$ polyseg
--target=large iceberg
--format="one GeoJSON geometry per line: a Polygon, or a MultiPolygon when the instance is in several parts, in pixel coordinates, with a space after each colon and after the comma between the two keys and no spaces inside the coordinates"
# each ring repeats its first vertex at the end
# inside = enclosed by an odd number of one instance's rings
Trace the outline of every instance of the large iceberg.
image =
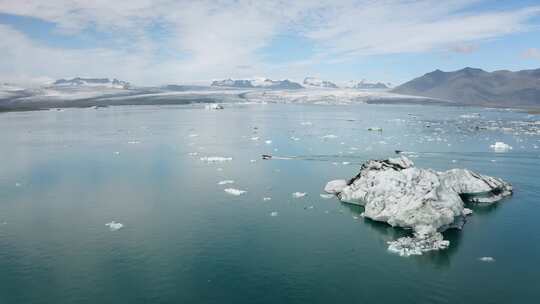
{"type": "Polygon", "coordinates": [[[500,179],[483,175],[464,169],[454,169],[442,172],[429,169],[415,168],[413,162],[405,156],[397,158],[390,158],[386,160],[370,160],[363,164],[359,173],[349,181],[341,180],[330,181],[325,187],[325,191],[335,195],[343,202],[361,205],[365,208],[362,216],[377,221],[385,222],[395,227],[413,229],[413,236],[401,238],[389,243],[389,250],[393,251],[405,256],[421,254],[426,251],[442,249],[449,247],[449,241],[443,239],[441,232],[449,228],[461,228],[465,222],[465,216],[471,214],[470,209],[465,208],[465,203],[493,203],[512,194],[512,185],[500,179]]]}

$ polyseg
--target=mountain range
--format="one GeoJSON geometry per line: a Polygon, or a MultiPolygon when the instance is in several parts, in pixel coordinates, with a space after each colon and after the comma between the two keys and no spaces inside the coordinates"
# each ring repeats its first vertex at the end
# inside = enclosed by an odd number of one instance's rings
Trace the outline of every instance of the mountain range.
{"type": "Polygon", "coordinates": [[[489,72],[476,68],[467,67],[463,69],[451,72],[444,72],[438,69],[403,84],[393,89],[392,93],[427,97],[451,101],[457,104],[468,105],[508,107],[540,107],[540,69],[516,71],[501,70],[489,72]]]}
{"type": "Polygon", "coordinates": [[[303,88],[299,83],[293,82],[289,80],[273,80],[266,78],[257,78],[259,79],[243,80],[237,80],[229,79],[213,81],[211,84],[212,87],[218,87],[241,88],[255,88],[278,89],[299,89],[303,88]]]}
{"type": "Polygon", "coordinates": [[[52,84],[55,86],[99,86],[115,88],[127,89],[131,86],[129,82],[119,80],[115,78],[111,80],[108,78],[85,78],[77,77],[70,79],[61,79],[57,80],[52,84]]]}

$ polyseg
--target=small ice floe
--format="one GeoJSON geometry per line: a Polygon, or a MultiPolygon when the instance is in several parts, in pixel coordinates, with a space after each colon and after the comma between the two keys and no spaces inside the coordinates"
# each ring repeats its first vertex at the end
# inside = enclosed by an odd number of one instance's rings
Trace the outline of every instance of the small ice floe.
{"type": "Polygon", "coordinates": [[[477,260],[484,262],[495,262],[495,259],[492,257],[484,256],[486,257],[481,257],[477,260]]]}
{"type": "Polygon", "coordinates": [[[380,127],[371,127],[366,130],[370,131],[374,131],[381,132],[384,130],[380,127]]]}
{"type": "Polygon", "coordinates": [[[209,104],[205,105],[205,109],[208,110],[221,110],[225,108],[221,105],[216,103],[211,103],[213,104],[209,104]]]}
{"type": "Polygon", "coordinates": [[[473,119],[480,118],[480,114],[478,113],[472,113],[470,114],[466,114],[460,115],[460,118],[469,119],[473,119]]]}
{"type": "Polygon", "coordinates": [[[208,157],[201,157],[200,160],[209,163],[214,163],[223,162],[232,161],[232,157],[223,157],[215,156],[212,156],[208,157]]]}
{"type": "Polygon", "coordinates": [[[250,163],[254,163],[257,161],[255,159],[251,159],[250,162],[250,163]]]}
{"type": "Polygon", "coordinates": [[[192,138],[200,136],[197,134],[189,134],[188,137],[192,138]]]}
{"type": "Polygon", "coordinates": [[[272,140],[267,140],[266,139],[265,144],[271,145],[269,144],[272,144],[272,140]]]}
{"type": "Polygon", "coordinates": [[[474,211],[468,208],[464,208],[463,211],[463,215],[468,216],[466,215],[471,215],[473,212],[474,211]]]}
{"type": "Polygon", "coordinates": [[[246,193],[246,191],[233,188],[227,188],[223,190],[225,191],[225,192],[232,195],[239,196],[245,193],[246,193]]]}
{"type": "Polygon", "coordinates": [[[263,197],[263,201],[270,201],[271,199],[271,197],[263,197]]]}
{"type": "Polygon", "coordinates": [[[191,152],[187,154],[190,156],[197,156],[198,154],[198,152],[191,152]]]}
{"type": "Polygon", "coordinates": [[[139,144],[142,142],[134,140],[133,141],[129,141],[126,143],[131,144],[139,144]]]}
{"type": "Polygon", "coordinates": [[[119,151],[115,151],[114,153],[115,155],[119,155],[121,153],[119,151]]]}
{"type": "Polygon", "coordinates": [[[330,194],[320,194],[320,197],[324,199],[329,199],[334,197],[334,195],[330,194]]]}
{"type": "Polygon", "coordinates": [[[116,222],[114,221],[109,222],[111,223],[104,224],[109,227],[110,231],[116,231],[122,228],[123,228],[124,225],[121,223],[116,222]]]}
{"type": "Polygon", "coordinates": [[[276,211],[274,211],[269,214],[271,215],[269,216],[274,217],[278,216],[278,212],[276,211]]]}
{"type": "Polygon", "coordinates": [[[233,184],[234,182],[234,180],[224,180],[219,182],[218,181],[218,185],[222,185],[233,184]]]}
{"type": "Polygon", "coordinates": [[[335,139],[339,137],[333,134],[327,134],[329,135],[325,135],[320,138],[325,139],[335,139]]]}
{"type": "Polygon", "coordinates": [[[255,137],[251,137],[251,140],[254,141],[258,141],[260,138],[256,136],[255,137]]]}
{"type": "Polygon", "coordinates": [[[294,141],[298,141],[301,139],[297,137],[291,136],[290,139],[294,141]]]}
{"type": "Polygon", "coordinates": [[[304,126],[311,126],[312,124],[312,122],[307,121],[305,122],[301,122],[300,124],[304,126]]]}
{"type": "Polygon", "coordinates": [[[509,145],[503,142],[496,142],[495,144],[491,145],[490,144],[490,148],[494,150],[494,151],[499,153],[500,152],[506,152],[512,149],[513,148],[509,145]]]}
{"type": "Polygon", "coordinates": [[[349,162],[346,161],[342,162],[342,165],[348,165],[351,163],[349,162]]]}
{"type": "Polygon", "coordinates": [[[16,182],[15,185],[15,187],[20,187],[23,185],[19,182],[16,182]]]}
{"type": "Polygon", "coordinates": [[[292,196],[295,198],[301,198],[306,196],[308,194],[304,192],[295,192],[291,194],[293,195],[292,196]]]}

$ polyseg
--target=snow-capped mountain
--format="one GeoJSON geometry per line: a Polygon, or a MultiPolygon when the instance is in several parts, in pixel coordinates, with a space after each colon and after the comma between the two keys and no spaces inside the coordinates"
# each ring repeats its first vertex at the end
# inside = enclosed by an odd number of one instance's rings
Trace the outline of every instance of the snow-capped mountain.
{"type": "Polygon", "coordinates": [[[211,86],[218,87],[244,88],[256,88],[279,89],[299,89],[303,88],[300,84],[287,80],[273,80],[266,78],[255,78],[257,79],[243,80],[232,80],[234,79],[217,80],[212,82],[211,86]]]}
{"type": "Polygon", "coordinates": [[[303,85],[309,87],[329,88],[338,88],[338,86],[334,83],[329,81],[323,80],[313,77],[306,77],[303,82],[303,85]]]}
{"type": "Polygon", "coordinates": [[[364,79],[360,81],[349,81],[346,85],[346,87],[350,88],[359,89],[387,89],[391,88],[391,84],[390,83],[376,82],[368,82],[368,81],[364,79]]]}
{"type": "Polygon", "coordinates": [[[121,89],[128,89],[130,86],[129,82],[123,81],[117,79],[101,78],[85,78],[78,77],[70,79],[59,79],[52,84],[55,86],[86,86],[105,87],[121,89]]]}

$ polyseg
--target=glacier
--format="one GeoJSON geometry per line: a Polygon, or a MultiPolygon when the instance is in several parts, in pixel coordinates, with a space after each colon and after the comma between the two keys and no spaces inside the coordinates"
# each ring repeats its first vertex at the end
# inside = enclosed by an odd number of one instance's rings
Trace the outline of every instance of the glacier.
{"type": "Polygon", "coordinates": [[[466,169],[456,169],[440,172],[430,169],[417,168],[410,159],[402,155],[401,157],[382,160],[369,160],[362,165],[359,173],[350,180],[334,180],[327,183],[324,189],[327,193],[336,195],[341,202],[364,206],[363,217],[376,221],[385,222],[394,227],[412,229],[412,235],[388,242],[388,249],[403,256],[420,255],[424,252],[448,248],[451,242],[443,239],[442,232],[450,228],[462,228],[465,222],[465,217],[472,213],[470,209],[465,208],[465,204],[484,203],[494,203],[512,194],[512,185],[498,178],[482,175],[466,169]]]}

